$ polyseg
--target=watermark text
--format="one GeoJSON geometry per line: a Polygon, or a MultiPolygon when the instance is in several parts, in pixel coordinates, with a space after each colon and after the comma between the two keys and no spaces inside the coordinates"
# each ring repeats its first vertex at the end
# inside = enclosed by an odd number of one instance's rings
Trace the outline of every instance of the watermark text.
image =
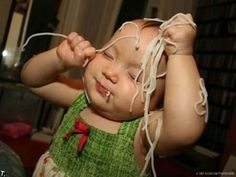
{"type": "Polygon", "coordinates": [[[206,172],[202,171],[200,172],[196,172],[196,175],[199,176],[207,175],[212,176],[220,176],[218,175],[225,176],[231,176],[235,175],[235,172],[206,172]]]}

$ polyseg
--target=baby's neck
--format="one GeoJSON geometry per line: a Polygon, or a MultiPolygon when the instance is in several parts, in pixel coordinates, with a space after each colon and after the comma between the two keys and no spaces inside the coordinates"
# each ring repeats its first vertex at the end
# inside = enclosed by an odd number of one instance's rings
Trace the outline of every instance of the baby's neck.
{"type": "Polygon", "coordinates": [[[88,124],[96,128],[109,133],[115,134],[118,132],[120,125],[121,127],[122,122],[118,122],[113,120],[108,119],[100,115],[94,110],[89,107],[85,109],[80,113],[81,118],[88,124]]]}

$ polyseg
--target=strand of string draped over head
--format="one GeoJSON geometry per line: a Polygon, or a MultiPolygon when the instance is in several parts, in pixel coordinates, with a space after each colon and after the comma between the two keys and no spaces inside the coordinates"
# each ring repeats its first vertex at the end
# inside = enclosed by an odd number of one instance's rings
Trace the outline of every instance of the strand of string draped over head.
{"type": "MultiPolygon", "coordinates": [[[[167,44],[173,45],[175,48],[174,54],[178,50],[178,46],[174,43],[168,39],[163,36],[164,31],[168,28],[179,25],[191,25],[196,31],[196,24],[192,20],[192,18],[190,14],[187,15],[180,13],[173,16],[173,17],[166,21],[161,20],[157,18],[153,19],[144,19],[153,21],[162,22],[159,28],[159,33],[150,43],[147,48],[141,63],[141,68],[138,74],[142,74],[142,94],[145,94],[141,97],[146,100],[144,100],[144,114],[143,125],[142,130],[145,131],[148,141],[150,147],[145,159],[146,161],[145,165],[142,171],[141,176],[143,175],[150,161],[151,161],[151,165],[154,176],[156,177],[155,167],[154,162],[154,151],[156,147],[157,143],[159,139],[162,125],[162,119],[158,119],[157,124],[154,141],[152,141],[149,134],[148,128],[150,112],[149,110],[149,106],[152,93],[154,92],[157,86],[157,78],[164,77],[166,73],[157,74],[157,69],[164,51],[167,44]],[[177,22],[173,22],[178,16],[182,16],[185,21],[177,22]],[[148,74],[147,78],[145,81],[146,70],[149,62],[150,69],[147,74],[148,74]]],[[[200,89],[199,94],[201,99],[194,105],[194,109],[197,114],[201,116],[205,114],[205,122],[207,122],[208,117],[207,96],[207,92],[205,88],[203,79],[199,79],[200,89]],[[200,112],[197,107],[199,104],[206,105],[206,110],[200,112]]],[[[137,95],[137,92],[132,99],[134,100],[137,95]]],[[[138,76],[135,78],[137,82],[137,80],[138,76]]]]}
{"type": "MultiPolygon", "coordinates": [[[[191,15],[187,15],[180,13],[174,16],[167,21],[162,20],[157,18],[154,19],[146,18],[144,20],[161,22],[162,23],[159,28],[159,33],[155,38],[151,40],[141,61],[141,67],[138,73],[135,78],[136,92],[133,96],[131,101],[130,108],[130,112],[132,112],[134,102],[139,92],[138,86],[137,85],[137,81],[140,76],[142,77],[141,87],[142,100],[144,104],[144,115],[142,129],[146,134],[150,148],[145,158],[146,162],[140,176],[143,176],[150,162],[154,176],[156,177],[155,167],[154,162],[154,151],[156,147],[159,138],[162,125],[162,119],[158,119],[157,124],[154,141],[151,140],[150,135],[148,129],[150,112],[149,107],[152,93],[154,92],[157,86],[157,78],[165,77],[166,72],[157,75],[157,69],[164,51],[167,44],[173,45],[175,48],[174,54],[178,50],[178,46],[171,41],[165,38],[163,34],[166,29],[173,26],[182,25],[191,25],[196,30],[196,24],[192,20],[191,15]],[[179,16],[183,16],[184,21],[178,22],[172,22],[179,16]],[[147,69],[150,65],[149,72],[147,69]]],[[[98,53],[104,51],[120,40],[125,38],[129,38],[131,37],[136,39],[135,45],[136,49],[139,47],[139,43],[140,39],[139,38],[140,30],[138,25],[134,22],[126,22],[118,29],[121,30],[126,24],[131,24],[135,26],[136,30],[135,34],[131,35],[123,36],[118,38],[108,45],[101,49],[97,50],[98,53]]],[[[195,112],[199,115],[205,115],[205,121],[207,121],[208,114],[207,116],[208,111],[199,111],[197,107],[199,104],[203,105],[207,105],[207,93],[205,89],[203,79],[199,79],[200,89],[201,89],[199,94],[201,99],[194,105],[195,112]]]]}
{"type": "MultiPolygon", "coordinates": [[[[164,31],[168,28],[178,25],[191,25],[196,30],[196,24],[194,23],[190,14],[186,14],[178,13],[166,21],[156,18],[146,18],[143,20],[160,22],[162,23],[159,27],[159,32],[157,36],[150,41],[143,57],[141,61],[141,67],[139,71],[134,80],[136,87],[136,93],[132,97],[130,105],[129,111],[132,112],[133,105],[138,94],[139,90],[137,84],[137,80],[141,75],[141,90],[142,100],[144,104],[144,114],[142,124],[142,131],[145,131],[148,142],[150,147],[148,152],[145,158],[145,164],[140,175],[143,176],[147,169],[149,163],[151,163],[151,166],[154,177],[156,177],[156,174],[154,162],[154,151],[156,147],[157,143],[159,139],[162,125],[162,119],[158,119],[155,133],[155,137],[153,141],[151,140],[150,135],[148,129],[150,112],[149,107],[151,96],[157,87],[157,78],[165,77],[166,72],[157,75],[157,70],[162,56],[164,51],[167,44],[175,46],[174,54],[178,50],[178,46],[174,43],[168,39],[163,36],[164,31]],[[183,16],[184,21],[178,22],[173,21],[179,16],[183,16]],[[148,66],[150,66],[148,71],[148,66]]],[[[203,79],[199,80],[200,88],[199,95],[200,99],[193,107],[195,111],[198,115],[205,115],[205,120],[207,123],[208,113],[207,92],[205,88],[203,79]],[[199,105],[206,106],[206,110],[202,111],[199,111],[199,105]]],[[[138,25],[134,22],[129,21],[122,24],[122,26],[118,29],[121,30],[126,25],[131,24],[136,28],[136,32],[132,35],[122,36],[116,39],[104,47],[95,51],[99,53],[104,51],[113,45],[120,40],[126,38],[135,38],[135,48],[138,49],[140,40],[140,30],[138,25]]],[[[65,35],[56,33],[44,33],[39,33],[31,35],[22,46],[19,47],[22,51],[32,37],[47,35],[60,36],[58,37],[68,38],[65,35]]],[[[86,59],[84,66],[85,67],[89,61],[86,59]]],[[[85,90],[86,95],[89,102],[89,98],[85,90]]],[[[109,93],[105,96],[109,97],[109,93]]]]}

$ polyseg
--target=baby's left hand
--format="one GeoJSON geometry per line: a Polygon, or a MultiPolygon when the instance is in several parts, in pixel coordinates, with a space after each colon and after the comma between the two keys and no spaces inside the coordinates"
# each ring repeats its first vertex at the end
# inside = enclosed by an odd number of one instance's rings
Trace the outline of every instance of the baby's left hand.
{"type": "MultiPolygon", "coordinates": [[[[177,24],[179,25],[174,25],[166,29],[163,34],[165,38],[176,44],[177,48],[177,51],[175,47],[176,46],[170,45],[172,44],[167,44],[165,51],[168,56],[171,55],[192,55],[193,53],[193,47],[196,35],[196,29],[192,26],[189,24],[177,24]]],[[[173,20],[171,24],[179,23],[184,22],[182,23],[186,23],[186,19],[182,16],[177,16],[176,19],[173,20]]],[[[187,14],[188,18],[192,19],[191,15],[189,14],[187,14]]]]}

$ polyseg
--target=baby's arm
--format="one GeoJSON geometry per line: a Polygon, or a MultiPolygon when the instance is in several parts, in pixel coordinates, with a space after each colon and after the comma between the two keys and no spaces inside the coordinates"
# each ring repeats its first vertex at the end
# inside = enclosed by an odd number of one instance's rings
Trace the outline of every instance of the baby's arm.
{"type": "MultiPolygon", "coordinates": [[[[167,64],[166,79],[165,84],[164,107],[163,111],[153,113],[152,118],[161,118],[163,122],[161,129],[160,137],[155,150],[156,154],[161,155],[169,155],[194,144],[202,134],[204,127],[204,117],[197,113],[194,107],[195,103],[199,101],[200,97],[199,96],[200,87],[199,82],[200,77],[193,55],[193,44],[196,34],[195,30],[189,25],[179,25],[177,26],[173,26],[167,29],[164,34],[171,41],[177,44],[177,52],[173,54],[175,50],[174,46],[168,45],[166,48],[166,53],[168,57],[167,64]]],[[[157,121],[153,121],[149,126],[149,130],[152,135],[152,139],[154,140],[155,131],[157,126],[157,121]]],[[[204,106],[197,109],[204,110],[204,106]]]]}
{"type": "Polygon", "coordinates": [[[69,82],[61,82],[61,74],[67,71],[72,68],[78,67],[82,67],[86,59],[92,59],[95,55],[95,50],[88,41],[84,40],[82,37],[75,33],[71,33],[66,40],[65,40],[57,47],[48,51],[42,53],[35,56],[26,63],[23,68],[21,74],[22,81],[34,92],[39,95],[49,100],[64,106],[68,106],[74,99],[78,94],[78,88],[73,88],[67,84],[69,82]]]}
{"type": "Polygon", "coordinates": [[[204,117],[197,114],[194,108],[195,103],[199,100],[199,93],[200,89],[199,82],[200,77],[193,57],[190,55],[170,55],[167,64],[167,70],[164,101],[163,121],[163,125],[161,131],[161,135],[157,147],[157,153],[164,155],[180,150],[195,143],[202,133],[204,128],[204,117]]]}

